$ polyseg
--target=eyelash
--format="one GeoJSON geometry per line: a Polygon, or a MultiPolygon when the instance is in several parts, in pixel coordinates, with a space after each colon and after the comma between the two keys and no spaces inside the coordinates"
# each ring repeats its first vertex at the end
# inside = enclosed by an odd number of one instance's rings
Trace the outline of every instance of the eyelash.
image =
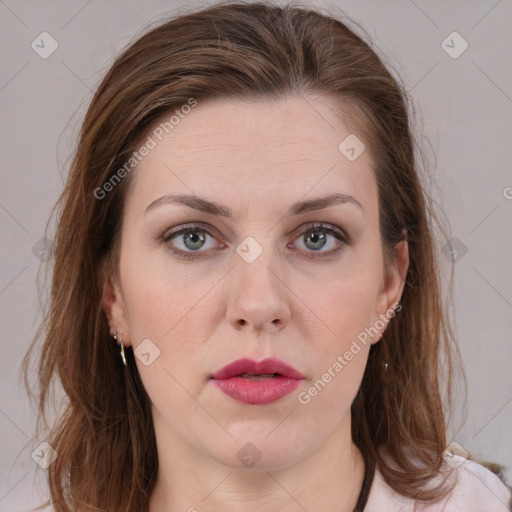
{"type": "MultiPolygon", "coordinates": [[[[352,241],[348,236],[338,229],[322,223],[314,223],[306,227],[296,238],[304,235],[307,233],[320,231],[329,234],[338,240],[342,242],[340,246],[333,250],[318,254],[323,254],[326,256],[316,256],[313,251],[307,258],[316,259],[321,259],[338,253],[343,247],[352,245],[352,241]]],[[[187,233],[199,231],[204,233],[214,238],[206,228],[199,224],[187,224],[178,230],[167,232],[158,237],[162,243],[167,244],[174,238],[187,233]]],[[[187,252],[168,246],[168,248],[172,254],[182,259],[187,260],[202,258],[196,254],[204,251],[195,251],[187,252]]]]}

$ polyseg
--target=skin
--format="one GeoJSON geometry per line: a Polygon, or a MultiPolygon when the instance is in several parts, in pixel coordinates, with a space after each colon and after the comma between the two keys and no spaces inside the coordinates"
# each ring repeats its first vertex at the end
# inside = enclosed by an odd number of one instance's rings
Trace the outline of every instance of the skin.
{"type": "Polygon", "coordinates": [[[142,381],[151,400],[159,460],[158,480],[150,501],[150,511],[256,511],[260,512],[353,511],[365,473],[362,455],[352,441],[350,407],[360,385],[370,346],[381,338],[377,334],[306,406],[298,402],[297,395],[311,387],[349,348],[357,336],[400,301],[408,265],[407,242],[397,245],[394,264],[385,270],[380,242],[377,186],[367,150],[351,163],[337,147],[352,132],[334,111],[334,101],[293,96],[284,99],[252,102],[224,99],[200,103],[139,163],[125,200],[118,281],[111,276],[104,282],[104,306],[112,331],[122,332],[124,345],[135,348],[148,338],[161,352],[148,367],[135,358],[142,381]],[[242,356],[257,360],[276,356],[299,370],[305,377],[298,390],[270,405],[250,405],[237,402],[217,389],[209,380],[213,372],[242,356]],[[238,217],[233,221],[177,204],[163,204],[144,214],[146,207],[162,195],[193,194],[230,207],[238,217]],[[284,216],[294,202],[320,197],[335,192],[351,195],[363,205],[339,204],[297,216],[284,216]],[[327,254],[342,243],[327,232],[325,246],[303,233],[318,221],[338,228],[353,240],[337,253],[327,254]],[[207,240],[185,244],[183,234],[166,243],[158,238],[173,228],[200,221],[207,240]],[[248,264],[235,250],[248,235],[254,237],[263,249],[259,257],[248,264]],[[236,455],[248,443],[253,443],[262,457],[256,465],[248,468],[236,455]],[[168,249],[173,247],[198,254],[198,259],[181,260],[168,249]]]}

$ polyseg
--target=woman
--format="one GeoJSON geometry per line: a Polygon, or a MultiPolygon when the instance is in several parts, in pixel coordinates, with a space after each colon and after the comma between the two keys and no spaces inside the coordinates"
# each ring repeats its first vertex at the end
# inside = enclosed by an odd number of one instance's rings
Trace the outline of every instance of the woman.
{"type": "Polygon", "coordinates": [[[60,212],[56,237],[52,296],[40,362],[40,414],[43,418],[52,376],[57,374],[68,399],[47,440],[55,453],[48,471],[53,510],[160,511],[333,511],[436,510],[507,511],[511,493],[495,474],[469,458],[463,447],[448,444],[442,398],[446,383],[448,395],[458,353],[442,302],[431,221],[436,217],[417,172],[404,92],[369,46],[341,21],[308,9],[261,4],[224,3],[165,22],[136,40],[118,57],[100,85],[87,112],[65,190],[59,200],[60,212]]]}

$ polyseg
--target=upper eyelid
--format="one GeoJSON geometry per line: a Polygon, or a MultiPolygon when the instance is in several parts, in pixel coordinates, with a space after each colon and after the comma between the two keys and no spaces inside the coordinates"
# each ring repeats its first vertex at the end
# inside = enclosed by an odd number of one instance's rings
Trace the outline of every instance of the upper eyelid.
{"type": "Polygon", "coordinates": [[[209,226],[202,225],[201,223],[186,223],[170,230],[166,230],[162,236],[162,238],[168,239],[181,233],[188,230],[193,231],[191,230],[203,231],[207,232],[210,236],[214,236],[210,231],[216,231],[215,229],[209,226]]]}

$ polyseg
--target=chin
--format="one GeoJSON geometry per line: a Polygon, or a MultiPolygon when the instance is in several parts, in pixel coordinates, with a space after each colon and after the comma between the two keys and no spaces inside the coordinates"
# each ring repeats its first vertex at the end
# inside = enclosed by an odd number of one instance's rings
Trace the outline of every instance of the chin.
{"type": "Polygon", "coordinates": [[[285,431],[282,436],[269,434],[276,426],[275,420],[272,424],[258,431],[254,430],[252,434],[236,435],[223,443],[216,446],[212,457],[222,464],[238,469],[245,469],[255,471],[274,471],[287,468],[294,465],[302,456],[306,456],[304,438],[294,440],[285,431]]]}

